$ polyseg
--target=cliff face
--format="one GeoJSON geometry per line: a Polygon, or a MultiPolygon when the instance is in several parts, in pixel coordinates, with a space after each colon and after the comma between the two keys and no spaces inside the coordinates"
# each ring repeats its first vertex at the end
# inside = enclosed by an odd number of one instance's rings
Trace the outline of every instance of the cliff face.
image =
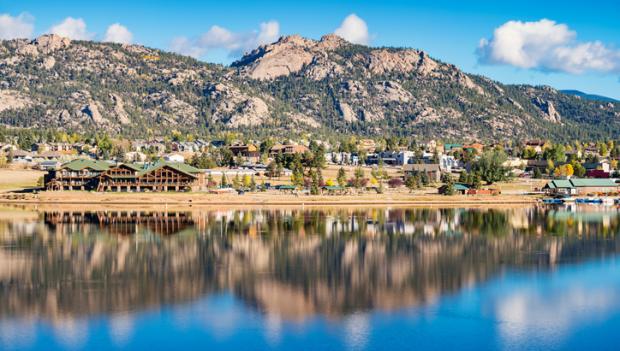
{"type": "Polygon", "coordinates": [[[373,48],[351,44],[332,34],[316,40],[293,36],[283,37],[275,43],[262,46],[248,53],[229,67],[202,63],[190,58],[135,45],[124,45],[70,40],[54,35],[45,35],[33,40],[0,41],[0,123],[22,127],[53,127],[79,131],[100,130],[112,133],[137,134],[171,128],[191,131],[197,128],[242,129],[250,126],[275,132],[313,131],[416,135],[427,137],[496,139],[510,137],[589,137],[616,136],[620,119],[620,103],[602,103],[564,94],[548,87],[514,86],[500,84],[483,77],[465,74],[456,67],[434,59],[421,50],[389,48],[373,48]]]}

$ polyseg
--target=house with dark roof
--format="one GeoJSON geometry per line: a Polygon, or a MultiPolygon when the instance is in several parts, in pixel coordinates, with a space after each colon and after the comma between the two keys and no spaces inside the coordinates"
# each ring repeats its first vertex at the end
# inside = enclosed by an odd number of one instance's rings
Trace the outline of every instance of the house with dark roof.
{"type": "Polygon", "coordinates": [[[269,153],[271,157],[274,157],[279,154],[291,155],[294,154],[302,154],[310,150],[306,146],[302,145],[290,144],[277,144],[279,145],[275,145],[270,149],[269,153]]]}
{"type": "Polygon", "coordinates": [[[599,170],[608,173],[611,171],[611,166],[609,161],[607,160],[601,160],[603,161],[595,162],[585,162],[581,165],[587,170],[585,171],[599,170]]]}
{"type": "Polygon", "coordinates": [[[19,149],[14,149],[16,150],[12,150],[7,153],[8,156],[12,157],[13,161],[32,161],[32,154],[29,152],[19,149]]]}
{"type": "Polygon", "coordinates": [[[406,176],[414,176],[423,174],[423,173],[427,175],[429,180],[432,182],[439,182],[441,179],[441,170],[439,164],[430,164],[421,163],[417,164],[407,164],[403,166],[403,171],[406,176]]]}
{"type": "Polygon", "coordinates": [[[250,144],[245,144],[240,143],[229,146],[229,149],[235,157],[242,157],[253,163],[258,161],[260,158],[260,153],[259,149],[256,145],[250,144]]]}
{"type": "Polygon", "coordinates": [[[546,142],[543,140],[529,140],[525,142],[525,147],[533,149],[535,152],[540,153],[541,153],[546,142]]]}

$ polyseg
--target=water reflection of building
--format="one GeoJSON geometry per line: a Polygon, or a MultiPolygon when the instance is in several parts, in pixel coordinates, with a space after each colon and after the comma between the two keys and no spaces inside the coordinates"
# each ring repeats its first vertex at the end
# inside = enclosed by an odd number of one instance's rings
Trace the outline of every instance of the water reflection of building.
{"type": "Polygon", "coordinates": [[[99,211],[95,212],[75,211],[57,211],[44,213],[44,219],[46,223],[55,227],[57,231],[66,232],[75,231],[76,228],[96,230],[118,235],[127,235],[136,234],[146,230],[151,233],[168,235],[175,234],[191,227],[193,228],[194,223],[190,213],[184,212],[154,212],[132,211],[122,211],[99,211]]]}
{"type": "MultiPolygon", "coordinates": [[[[267,209],[176,212],[103,211],[99,212],[48,212],[43,215],[44,223],[18,235],[1,236],[0,267],[13,267],[9,270],[0,269],[0,299],[7,302],[0,307],[0,315],[40,315],[52,318],[65,318],[87,314],[135,310],[195,299],[212,291],[229,291],[249,305],[277,318],[302,319],[317,314],[339,317],[370,309],[393,309],[426,304],[442,296],[489,279],[506,266],[521,269],[552,267],[559,262],[579,260],[603,253],[620,251],[618,212],[607,212],[602,217],[568,218],[544,208],[498,210],[486,209],[384,209],[339,209],[329,210],[267,209]],[[108,233],[129,235],[91,235],[108,233]],[[185,235],[151,235],[181,233],[185,235]]],[[[15,231],[24,226],[9,224],[10,230],[15,231]]]]}

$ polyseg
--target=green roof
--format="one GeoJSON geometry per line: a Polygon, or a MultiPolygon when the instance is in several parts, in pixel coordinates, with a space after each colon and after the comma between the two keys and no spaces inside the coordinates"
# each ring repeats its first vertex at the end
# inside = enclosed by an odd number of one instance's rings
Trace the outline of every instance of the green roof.
{"type": "Polygon", "coordinates": [[[608,179],[573,178],[568,180],[553,180],[549,182],[545,187],[551,189],[562,188],[588,187],[618,187],[619,185],[614,180],[608,179]]]}
{"type": "Polygon", "coordinates": [[[466,185],[461,183],[455,183],[454,186],[454,190],[459,191],[465,191],[469,189],[469,186],[466,185]]]}
{"type": "Polygon", "coordinates": [[[553,180],[547,184],[548,188],[552,189],[561,188],[574,188],[574,187],[570,180],[553,180]]]}
{"type": "Polygon", "coordinates": [[[85,169],[90,169],[98,171],[104,171],[110,168],[110,164],[106,162],[102,161],[85,159],[76,159],[62,165],[60,169],[68,169],[74,171],[79,171],[85,169]]]}
{"type": "Polygon", "coordinates": [[[124,163],[118,166],[125,166],[136,171],[141,171],[144,169],[144,165],[143,164],[129,163],[124,163]]]}
{"type": "Polygon", "coordinates": [[[323,188],[327,190],[343,190],[344,188],[345,187],[337,186],[324,186],[323,188]]]}
{"type": "Polygon", "coordinates": [[[452,143],[446,143],[448,144],[444,144],[444,150],[448,150],[448,151],[454,148],[462,148],[463,145],[462,144],[452,143]]]}
{"type": "Polygon", "coordinates": [[[296,187],[292,185],[281,185],[276,189],[281,190],[292,190],[296,189],[296,187]]]}
{"type": "Polygon", "coordinates": [[[200,170],[190,165],[184,163],[170,162],[159,162],[149,166],[146,168],[141,168],[138,176],[141,176],[161,168],[168,167],[178,171],[192,177],[196,177],[196,174],[201,172],[200,170]]]}
{"type": "Polygon", "coordinates": [[[615,187],[619,185],[613,180],[611,179],[598,179],[595,178],[591,179],[570,179],[570,182],[576,187],[615,187]]]}

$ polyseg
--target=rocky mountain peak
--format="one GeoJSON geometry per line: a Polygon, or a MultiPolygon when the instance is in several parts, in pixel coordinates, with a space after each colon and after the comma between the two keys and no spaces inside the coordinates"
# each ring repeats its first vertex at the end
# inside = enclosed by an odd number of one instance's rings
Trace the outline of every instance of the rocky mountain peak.
{"type": "Polygon", "coordinates": [[[18,48],[18,53],[36,56],[39,54],[47,55],[57,50],[69,47],[71,44],[71,39],[54,34],[45,34],[40,36],[29,42],[22,45],[18,48]]]}
{"type": "Polygon", "coordinates": [[[315,56],[316,41],[304,38],[298,35],[292,35],[288,36],[284,36],[274,43],[261,46],[245,55],[239,60],[233,63],[233,66],[241,68],[241,73],[254,79],[265,80],[270,80],[281,76],[285,76],[299,71],[306,65],[312,62],[315,56]]]}
{"type": "Polygon", "coordinates": [[[19,39],[0,41],[0,124],[31,128],[57,128],[80,131],[100,130],[112,133],[143,133],[145,125],[154,130],[180,129],[190,131],[200,127],[267,130],[288,133],[319,129],[321,133],[404,133],[426,137],[488,139],[543,136],[592,132],[598,135],[617,135],[620,128],[620,105],[593,102],[567,95],[547,87],[505,85],[486,78],[465,73],[453,65],[435,60],[421,50],[354,45],[331,33],[315,41],[296,35],[282,37],[276,42],[256,48],[230,67],[208,64],[139,45],[119,45],[75,41],[55,35],[44,35],[33,40],[19,39]]]}
{"type": "Polygon", "coordinates": [[[267,47],[274,49],[284,46],[288,46],[292,45],[297,46],[305,46],[309,47],[314,45],[314,41],[310,39],[305,38],[297,34],[292,34],[294,35],[289,35],[280,37],[279,40],[274,43],[265,45],[267,47]]]}
{"type": "Polygon", "coordinates": [[[322,48],[329,49],[335,49],[347,44],[348,42],[335,34],[330,34],[322,36],[320,40],[318,45],[322,48]]]}

